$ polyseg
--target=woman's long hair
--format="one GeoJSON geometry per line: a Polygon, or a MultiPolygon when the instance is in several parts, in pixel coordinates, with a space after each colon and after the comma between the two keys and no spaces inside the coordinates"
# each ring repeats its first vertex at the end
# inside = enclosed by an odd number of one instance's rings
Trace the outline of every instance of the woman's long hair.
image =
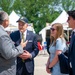
{"type": "Polygon", "coordinates": [[[52,36],[50,36],[50,41],[51,39],[50,45],[51,43],[52,45],[53,41],[55,46],[57,38],[61,38],[63,41],[64,34],[63,25],[59,23],[56,23],[52,25],[52,27],[55,26],[57,31],[56,37],[55,38],[52,36]]]}

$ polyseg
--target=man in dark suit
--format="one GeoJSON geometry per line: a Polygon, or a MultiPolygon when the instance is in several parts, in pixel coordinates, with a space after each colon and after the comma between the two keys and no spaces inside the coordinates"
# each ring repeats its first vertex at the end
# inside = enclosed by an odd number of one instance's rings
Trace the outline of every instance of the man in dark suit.
{"type": "Polygon", "coordinates": [[[22,17],[17,21],[18,23],[19,30],[14,32],[10,34],[11,39],[15,42],[15,46],[18,46],[21,41],[22,36],[23,37],[23,41],[27,41],[26,47],[23,48],[24,52],[25,52],[23,56],[23,54],[19,57],[17,57],[17,75],[34,75],[34,57],[36,57],[39,51],[38,49],[37,42],[36,34],[35,34],[31,31],[29,31],[27,30],[28,22],[27,18],[23,17],[22,17]],[[24,34],[24,36],[21,35],[24,34]]]}
{"type": "Polygon", "coordinates": [[[69,52],[69,62],[70,68],[68,69],[70,69],[69,73],[70,71],[69,75],[75,75],[75,10],[71,11],[68,11],[68,15],[69,15],[67,22],[69,23],[69,27],[73,29],[70,43],[69,52]]]}

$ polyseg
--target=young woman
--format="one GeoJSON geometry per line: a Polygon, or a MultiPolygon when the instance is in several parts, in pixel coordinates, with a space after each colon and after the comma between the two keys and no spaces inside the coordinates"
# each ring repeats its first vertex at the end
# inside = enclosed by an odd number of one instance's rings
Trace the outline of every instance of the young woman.
{"type": "MultiPolygon", "coordinates": [[[[67,74],[62,74],[60,71],[59,61],[58,56],[61,52],[65,52],[66,48],[66,42],[64,38],[63,33],[64,33],[62,24],[58,23],[55,23],[55,25],[54,23],[50,29],[51,31],[50,37],[51,41],[50,42],[50,48],[49,49],[50,55],[47,62],[46,69],[47,73],[50,73],[52,75],[69,75],[67,74]]],[[[62,63],[63,65],[63,62],[62,63]]]]}

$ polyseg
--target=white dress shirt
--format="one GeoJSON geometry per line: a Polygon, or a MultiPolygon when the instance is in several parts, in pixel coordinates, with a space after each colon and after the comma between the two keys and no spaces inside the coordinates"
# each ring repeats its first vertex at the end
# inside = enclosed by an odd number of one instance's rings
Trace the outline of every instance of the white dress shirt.
{"type": "MultiPolygon", "coordinates": [[[[26,41],[26,38],[27,30],[23,33],[24,35],[24,41],[26,41]]],[[[22,39],[22,32],[20,32],[21,36],[22,39]]]]}

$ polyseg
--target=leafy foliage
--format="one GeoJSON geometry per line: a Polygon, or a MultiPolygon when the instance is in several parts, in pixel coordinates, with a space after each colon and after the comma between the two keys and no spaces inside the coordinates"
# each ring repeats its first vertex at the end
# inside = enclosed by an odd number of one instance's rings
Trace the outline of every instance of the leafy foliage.
{"type": "Polygon", "coordinates": [[[63,9],[65,9],[67,11],[73,9],[74,9],[75,4],[74,0],[0,0],[0,6],[1,8],[0,9],[5,11],[8,12],[9,15],[12,11],[13,9],[18,15],[27,17],[30,23],[33,23],[35,31],[38,33],[41,29],[45,27],[47,22],[50,23],[56,19],[63,9]]]}

